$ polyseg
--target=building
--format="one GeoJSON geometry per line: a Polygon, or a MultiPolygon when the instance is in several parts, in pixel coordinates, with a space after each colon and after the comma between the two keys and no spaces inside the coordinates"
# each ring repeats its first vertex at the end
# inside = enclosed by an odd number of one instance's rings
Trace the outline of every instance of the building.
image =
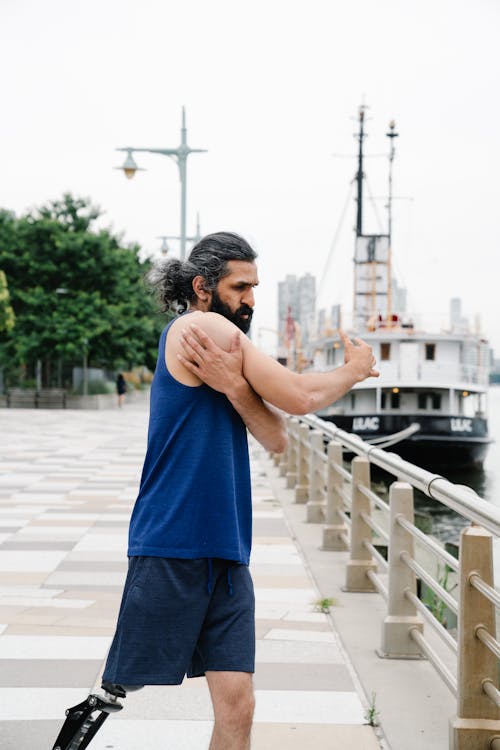
{"type": "Polygon", "coordinates": [[[278,283],[278,328],[281,342],[288,343],[305,351],[309,341],[315,334],[316,300],[316,278],[309,273],[299,277],[288,274],[283,281],[278,283]],[[290,341],[293,336],[294,342],[290,341]]]}

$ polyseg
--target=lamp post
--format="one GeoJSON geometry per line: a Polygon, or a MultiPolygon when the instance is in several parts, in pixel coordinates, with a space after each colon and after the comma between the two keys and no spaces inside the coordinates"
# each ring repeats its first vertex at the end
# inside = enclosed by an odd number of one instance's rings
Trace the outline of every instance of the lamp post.
{"type": "MultiPolygon", "coordinates": [[[[162,240],[162,243],[160,249],[160,251],[164,257],[169,253],[170,249],[169,245],[168,240],[178,240],[182,239],[178,236],[167,235],[163,235],[156,238],[162,240]]],[[[196,232],[194,236],[185,236],[186,241],[193,242],[194,244],[198,243],[201,238],[200,226],[199,213],[197,213],[197,221],[196,232]]]]}
{"type": "Polygon", "coordinates": [[[186,217],[187,157],[192,153],[199,153],[206,152],[206,149],[192,149],[187,144],[187,133],[185,117],[185,109],[183,106],[182,111],[181,142],[180,146],[174,149],[170,148],[146,148],[122,147],[115,150],[128,152],[123,166],[116,168],[122,170],[127,178],[131,179],[139,169],[133,157],[133,152],[142,152],[155,153],[167,156],[173,158],[178,164],[181,186],[181,216],[180,227],[181,259],[184,260],[186,247],[186,217]]]}

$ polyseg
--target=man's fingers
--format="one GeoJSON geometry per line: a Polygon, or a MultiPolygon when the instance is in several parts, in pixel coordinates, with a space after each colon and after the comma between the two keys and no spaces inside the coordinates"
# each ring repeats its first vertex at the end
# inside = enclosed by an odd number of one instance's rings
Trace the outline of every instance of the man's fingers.
{"type": "Polygon", "coordinates": [[[185,357],[180,354],[177,354],[177,358],[183,365],[187,369],[192,372],[195,373],[197,372],[198,368],[194,363],[185,357]]]}
{"type": "Polygon", "coordinates": [[[179,342],[188,356],[193,360],[200,363],[203,361],[203,355],[204,349],[193,337],[189,337],[185,334],[183,334],[179,341],[179,342]]]}
{"type": "Polygon", "coordinates": [[[339,336],[345,346],[350,344],[352,343],[350,338],[349,337],[344,331],[340,330],[339,331],[339,336]]]}
{"type": "Polygon", "coordinates": [[[199,341],[203,348],[209,348],[209,346],[213,345],[213,341],[208,334],[195,324],[190,324],[190,328],[192,333],[199,341]]]}

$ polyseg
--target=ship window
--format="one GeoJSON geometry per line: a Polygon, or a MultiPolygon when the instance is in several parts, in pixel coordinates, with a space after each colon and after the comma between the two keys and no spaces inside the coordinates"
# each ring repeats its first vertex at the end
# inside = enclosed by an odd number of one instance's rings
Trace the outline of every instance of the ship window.
{"type": "Polygon", "coordinates": [[[386,394],[387,393],[383,392],[381,394],[381,409],[385,409],[386,407],[386,394]]]}
{"type": "Polygon", "coordinates": [[[425,359],[428,360],[435,360],[435,344],[431,343],[431,344],[427,343],[429,344],[425,344],[425,359]]]}
{"type": "Polygon", "coordinates": [[[418,409],[426,409],[427,407],[427,394],[423,393],[419,393],[418,396],[418,409]]]}
{"type": "Polygon", "coordinates": [[[356,401],[355,394],[353,393],[351,393],[350,396],[351,405],[351,409],[354,409],[355,407],[355,399],[356,401]]]}
{"type": "Polygon", "coordinates": [[[395,392],[391,392],[391,409],[395,409],[399,408],[400,404],[400,394],[399,392],[393,393],[395,392]]]}
{"type": "Polygon", "coordinates": [[[432,393],[432,408],[438,410],[441,408],[441,394],[436,393],[432,393]]]}
{"type": "Polygon", "coordinates": [[[390,343],[381,343],[380,356],[381,361],[385,361],[390,360],[390,343]]]}

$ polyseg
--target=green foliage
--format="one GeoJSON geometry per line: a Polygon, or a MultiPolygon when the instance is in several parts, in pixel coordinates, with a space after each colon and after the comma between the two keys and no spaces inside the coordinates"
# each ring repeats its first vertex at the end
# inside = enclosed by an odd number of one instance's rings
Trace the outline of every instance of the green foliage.
{"type": "Polygon", "coordinates": [[[14,312],[10,304],[10,297],[5,272],[0,269],[0,333],[5,332],[7,333],[11,331],[15,324],[15,317],[14,312]]]}
{"type": "Polygon", "coordinates": [[[48,381],[58,362],[80,366],[86,352],[89,365],[116,370],[142,364],[153,367],[156,360],[158,335],[165,322],[143,280],[150,263],[139,260],[139,246],[121,247],[120,239],[106,229],[95,229],[95,223],[101,213],[90,202],[67,194],[63,198],[17,219],[7,211],[0,211],[0,265],[9,280],[12,307],[16,317],[15,335],[6,336],[0,333],[0,361],[11,363],[11,373],[26,365],[31,373],[37,359],[43,362],[44,381],[48,381]]]}
{"type": "Polygon", "coordinates": [[[330,598],[324,597],[326,598],[321,598],[315,602],[315,607],[316,611],[321,612],[325,614],[329,614],[330,608],[336,604],[336,600],[334,598],[330,598]]]}
{"type": "MultiPolygon", "coordinates": [[[[114,382],[98,379],[100,380],[89,380],[88,385],[87,391],[88,395],[107,394],[112,394],[116,392],[116,387],[114,382]]],[[[83,395],[83,383],[81,383],[79,387],[72,392],[76,395],[83,395]]]]}
{"type": "Polygon", "coordinates": [[[365,713],[365,718],[368,724],[373,727],[378,726],[379,722],[379,712],[376,706],[376,693],[372,692],[370,705],[368,707],[365,713]]]}
{"type": "MultiPolygon", "coordinates": [[[[429,588],[426,588],[424,597],[422,598],[423,602],[433,615],[444,628],[448,628],[448,624],[446,616],[447,607],[443,600],[429,588]]],[[[438,563],[437,576],[437,581],[442,588],[449,593],[455,589],[457,584],[451,586],[449,579],[451,568],[445,563],[444,568],[438,563]]]]}

